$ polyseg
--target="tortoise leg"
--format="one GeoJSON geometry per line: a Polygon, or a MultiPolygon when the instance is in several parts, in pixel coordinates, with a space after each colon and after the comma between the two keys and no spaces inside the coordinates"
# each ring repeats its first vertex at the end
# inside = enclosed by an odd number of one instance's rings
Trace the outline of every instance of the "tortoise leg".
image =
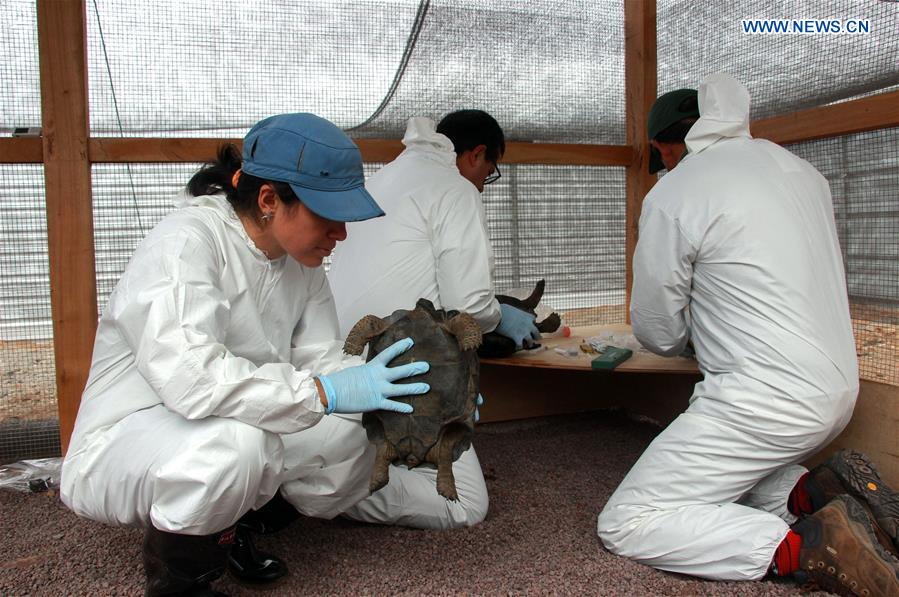
{"type": "Polygon", "coordinates": [[[545,286],[545,280],[541,279],[536,283],[534,291],[525,299],[522,302],[525,309],[532,311],[538,306],[544,292],[545,286]]]}
{"type": "Polygon", "coordinates": [[[482,339],[482,333],[479,326],[474,318],[470,315],[466,313],[460,313],[443,324],[444,328],[457,339],[460,350],[464,351],[476,348],[481,345],[482,339]]]}
{"type": "Polygon", "coordinates": [[[389,464],[398,456],[394,447],[385,440],[377,444],[377,449],[375,462],[370,481],[370,493],[374,493],[384,487],[389,481],[389,464]]]}
{"type": "Polygon", "coordinates": [[[539,323],[536,324],[537,329],[542,333],[551,333],[556,331],[561,325],[561,319],[557,312],[553,312],[539,323]]]}
{"type": "Polygon", "coordinates": [[[465,428],[457,425],[452,425],[447,428],[437,444],[437,478],[436,487],[439,494],[452,501],[458,501],[458,496],[452,466],[454,459],[453,455],[459,443],[466,437],[465,428]]]}
{"type": "Polygon", "coordinates": [[[438,457],[438,468],[436,486],[438,493],[447,499],[453,501],[457,501],[458,499],[452,467],[453,462],[452,455],[455,442],[446,440],[450,439],[445,437],[440,442],[438,457]]]}
{"type": "Polygon", "coordinates": [[[373,315],[367,315],[356,323],[349,333],[345,341],[344,348],[345,353],[353,355],[360,355],[367,342],[372,338],[382,333],[390,324],[383,319],[373,315]]]}

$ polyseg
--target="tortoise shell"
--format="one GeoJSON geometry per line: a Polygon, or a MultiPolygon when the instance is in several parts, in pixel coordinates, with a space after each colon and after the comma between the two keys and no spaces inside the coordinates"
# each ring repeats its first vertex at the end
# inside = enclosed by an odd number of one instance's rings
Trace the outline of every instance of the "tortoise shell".
{"type": "Polygon", "coordinates": [[[380,410],[364,414],[362,420],[369,439],[377,448],[376,462],[370,483],[370,491],[375,492],[389,481],[388,464],[404,465],[411,468],[427,463],[437,467],[437,491],[448,499],[456,501],[457,497],[451,464],[470,446],[473,429],[479,377],[479,362],[476,350],[481,340],[481,330],[469,314],[435,309],[430,301],[420,298],[413,310],[399,310],[384,319],[369,314],[356,324],[346,339],[344,350],[350,354],[360,354],[367,342],[369,360],[397,341],[407,337],[413,339],[415,345],[389,363],[391,367],[417,361],[427,361],[431,367],[427,373],[404,379],[401,383],[424,381],[430,385],[429,392],[419,395],[396,397],[392,399],[412,404],[414,412],[406,414],[380,410]]]}

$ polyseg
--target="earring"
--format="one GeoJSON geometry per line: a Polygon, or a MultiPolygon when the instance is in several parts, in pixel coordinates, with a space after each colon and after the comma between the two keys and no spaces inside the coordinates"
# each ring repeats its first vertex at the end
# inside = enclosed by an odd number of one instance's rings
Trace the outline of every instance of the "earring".
{"type": "Polygon", "coordinates": [[[270,221],[274,216],[273,212],[269,212],[264,214],[261,216],[261,221],[264,223],[270,221]]]}

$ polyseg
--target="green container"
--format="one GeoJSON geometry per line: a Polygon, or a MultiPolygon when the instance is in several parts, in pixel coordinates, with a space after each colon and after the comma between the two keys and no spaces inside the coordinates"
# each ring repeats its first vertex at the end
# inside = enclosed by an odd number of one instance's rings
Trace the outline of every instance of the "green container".
{"type": "Polygon", "coordinates": [[[598,356],[591,361],[592,369],[607,370],[612,370],[620,364],[632,356],[632,350],[613,346],[609,346],[598,356]]]}

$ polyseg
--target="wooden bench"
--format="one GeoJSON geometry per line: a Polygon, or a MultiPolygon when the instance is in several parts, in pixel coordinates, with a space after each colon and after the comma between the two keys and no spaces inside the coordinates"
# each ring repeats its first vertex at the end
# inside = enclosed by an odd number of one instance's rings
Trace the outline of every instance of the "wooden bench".
{"type": "Polygon", "coordinates": [[[590,364],[595,355],[579,351],[575,357],[559,354],[555,348],[578,348],[584,339],[598,336],[631,334],[630,326],[626,323],[572,328],[572,336],[545,338],[541,343],[545,348],[519,352],[505,359],[481,359],[481,391],[486,403],[480,410],[481,423],[611,408],[622,408],[665,424],[686,408],[695,384],[702,379],[695,360],[681,357],[662,357],[643,350],[635,350],[633,356],[611,371],[593,370],[590,364]]]}

